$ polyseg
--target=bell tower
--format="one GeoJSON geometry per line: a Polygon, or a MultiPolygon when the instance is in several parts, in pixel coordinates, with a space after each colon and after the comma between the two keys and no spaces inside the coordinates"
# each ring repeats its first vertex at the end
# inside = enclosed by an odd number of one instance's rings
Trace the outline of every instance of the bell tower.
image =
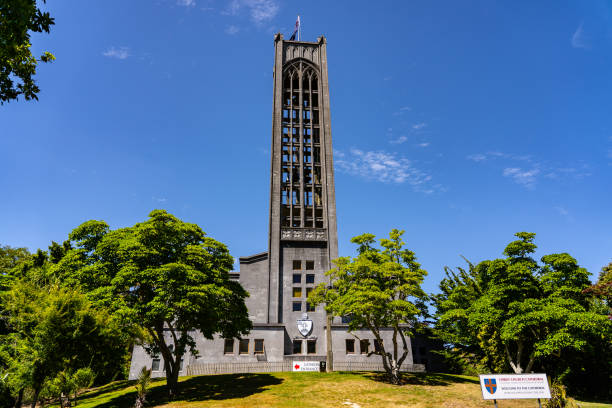
{"type": "Polygon", "coordinates": [[[327,64],[326,41],[322,35],[316,42],[294,41],[284,40],[282,34],[276,34],[275,39],[274,84],[272,126],[270,214],[269,227],[269,285],[268,324],[289,323],[308,313],[314,324],[313,335],[322,339],[326,313],[321,305],[314,309],[307,304],[306,299],[312,287],[325,281],[324,273],[331,268],[330,260],[338,257],[336,210],[330,117],[330,103],[327,64]]]}

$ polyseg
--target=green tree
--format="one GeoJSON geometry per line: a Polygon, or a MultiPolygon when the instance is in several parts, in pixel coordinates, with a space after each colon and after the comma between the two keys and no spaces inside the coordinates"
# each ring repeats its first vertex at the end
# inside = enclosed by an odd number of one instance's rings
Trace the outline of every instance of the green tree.
{"type": "Polygon", "coordinates": [[[229,274],[233,266],[233,259],[225,245],[209,237],[195,224],[185,223],[163,210],[153,210],[147,221],[129,227],[111,231],[105,222],[89,221],[76,228],[70,235],[74,247],[51,269],[66,283],[80,286],[95,301],[111,309],[126,322],[139,327],[147,333],[150,343],[145,346],[150,353],[162,353],[169,394],[171,399],[178,393],[178,377],[181,360],[186,351],[198,355],[192,332],[197,329],[207,338],[212,339],[214,334],[219,333],[226,337],[238,337],[249,332],[251,325],[244,300],[249,295],[237,282],[230,279],[229,274]]]}
{"type": "Polygon", "coordinates": [[[38,99],[37,95],[40,90],[33,78],[36,72],[38,62],[50,62],[56,58],[50,53],[45,51],[38,61],[31,53],[30,32],[49,32],[54,20],[48,12],[42,12],[38,6],[36,0],[1,0],[0,5],[0,105],[15,99],[20,95],[24,96],[26,100],[38,99]]]}
{"type": "Polygon", "coordinates": [[[503,372],[507,365],[504,354],[498,330],[488,325],[484,325],[473,331],[467,324],[469,309],[483,294],[483,287],[487,279],[483,276],[484,268],[479,268],[464,258],[469,268],[458,267],[454,270],[445,266],[446,277],[439,283],[440,293],[430,296],[437,308],[436,325],[434,331],[448,343],[449,349],[445,355],[452,360],[458,359],[457,364],[466,368],[465,364],[476,367],[486,367],[489,372],[503,372]]]}
{"type": "Polygon", "coordinates": [[[105,364],[103,360],[114,354],[120,354],[124,346],[117,326],[108,314],[95,308],[91,302],[76,290],[52,286],[39,287],[32,283],[24,280],[17,280],[10,290],[2,295],[5,307],[4,316],[11,331],[0,338],[0,346],[9,363],[8,370],[10,386],[17,392],[20,400],[24,388],[31,388],[34,393],[32,407],[34,407],[43,387],[62,372],[73,372],[86,367],[101,371],[105,364]]]}
{"type": "Polygon", "coordinates": [[[612,320],[612,261],[608,265],[604,266],[600,272],[597,282],[593,285],[585,289],[584,293],[591,295],[595,298],[595,302],[601,302],[602,307],[606,308],[610,319],[612,320]]]}
{"type": "MultiPolygon", "coordinates": [[[[567,361],[573,358],[573,354],[585,352],[592,344],[609,341],[612,325],[605,315],[592,310],[590,300],[583,290],[589,286],[588,272],[577,264],[576,260],[567,253],[546,255],[541,258],[541,265],[531,257],[537,247],[533,242],[535,234],[522,232],[515,234],[519,239],[510,243],[503,252],[507,258],[483,261],[466,273],[454,273],[447,269],[447,277],[440,283],[441,294],[433,296],[436,312],[438,334],[448,343],[449,347],[473,353],[483,359],[491,353],[497,362],[501,353],[505,358],[505,362],[515,373],[530,372],[537,367],[561,375],[567,367],[567,361]],[[488,351],[482,341],[487,341],[494,346],[488,351]]],[[[500,372],[504,367],[499,364],[487,365],[494,371],[500,372]]]]}
{"type": "Polygon", "coordinates": [[[377,341],[377,346],[369,355],[376,354],[381,356],[384,368],[392,383],[399,384],[401,380],[401,366],[410,351],[408,338],[417,323],[418,317],[424,314],[424,301],[426,296],[420,287],[427,272],[416,261],[415,253],[405,248],[401,237],[404,231],[393,229],[390,233],[390,239],[380,239],[381,249],[375,247],[375,235],[365,234],[352,238],[350,241],[358,245],[358,254],[355,258],[343,257],[333,261],[336,267],[327,272],[331,285],[320,284],[313,292],[309,301],[314,304],[325,303],[327,311],[337,316],[350,316],[349,331],[369,329],[377,341]],[[384,344],[381,335],[381,330],[391,328],[393,332],[391,345],[384,344]]]}

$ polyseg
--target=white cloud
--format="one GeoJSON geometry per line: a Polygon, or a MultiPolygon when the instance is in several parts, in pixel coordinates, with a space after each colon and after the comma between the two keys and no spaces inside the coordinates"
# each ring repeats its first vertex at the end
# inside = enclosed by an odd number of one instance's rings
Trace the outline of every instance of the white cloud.
{"type": "Polygon", "coordinates": [[[238,33],[240,30],[240,28],[234,25],[230,25],[225,29],[225,33],[230,35],[234,35],[238,33]]]}
{"type": "Polygon", "coordinates": [[[195,6],[195,0],[177,0],[177,4],[180,6],[191,7],[195,6]]]}
{"type": "Polygon", "coordinates": [[[512,154],[496,151],[491,151],[484,154],[480,153],[467,156],[466,158],[477,163],[486,162],[490,165],[502,167],[503,176],[507,177],[513,181],[530,189],[535,187],[536,182],[539,177],[560,182],[566,182],[569,180],[580,180],[592,175],[589,164],[583,163],[575,163],[571,166],[572,163],[564,163],[564,166],[535,159],[532,155],[520,155],[512,154]],[[523,170],[523,167],[528,167],[532,170],[523,170]]]}
{"type": "Polygon", "coordinates": [[[577,29],[575,31],[573,35],[572,34],[571,43],[572,47],[577,48],[579,48],[588,49],[589,47],[588,39],[584,33],[583,27],[583,23],[581,22],[577,29]]]}
{"type": "Polygon", "coordinates": [[[475,154],[467,156],[467,159],[470,160],[477,162],[479,162],[483,161],[487,159],[486,155],[482,154],[475,154]]]}
{"type": "Polygon", "coordinates": [[[396,116],[402,115],[407,112],[411,111],[413,109],[409,106],[402,106],[404,107],[400,107],[398,111],[394,112],[393,115],[396,116]]]}
{"type": "Polygon", "coordinates": [[[485,161],[485,160],[498,158],[515,160],[519,161],[532,162],[532,157],[529,155],[514,155],[497,151],[492,151],[485,153],[480,153],[469,155],[468,154],[467,159],[477,162],[485,161]]]}
{"type": "Polygon", "coordinates": [[[438,185],[430,186],[432,176],[423,171],[416,168],[410,160],[400,157],[393,153],[389,153],[382,151],[364,151],[352,148],[349,156],[341,156],[336,161],[336,167],[342,172],[385,183],[401,184],[406,183],[412,186],[413,190],[429,194],[438,191],[443,191],[442,187],[438,185]]]}
{"type": "Polygon", "coordinates": [[[427,126],[427,124],[423,122],[416,124],[411,127],[415,130],[419,130],[427,126]]]}
{"type": "Polygon", "coordinates": [[[114,58],[122,60],[126,59],[131,56],[130,51],[128,47],[119,47],[117,48],[113,46],[109,48],[101,54],[105,56],[105,57],[114,58]]]}
{"type": "Polygon", "coordinates": [[[537,175],[540,173],[540,170],[536,168],[529,170],[524,170],[520,168],[505,168],[503,171],[503,176],[511,178],[514,182],[527,188],[531,189],[535,188],[536,180],[537,175]]]}
{"type": "Polygon", "coordinates": [[[161,197],[153,197],[153,200],[158,202],[161,203],[167,202],[167,198],[161,197]]]}
{"type": "Polygon", "coordinates": [[[277,0],[232,0],[229,5],[225,13],[225,14],[236,15],[243,9],[247,10],[253,22],[257,24],[261,24],[271,20],[278,14],[280,7],[277,0]]]}
{"type": "Polygon", "coordinates": [[[395,144],[400,144],[404,143],[409,139],[405,136],[403,135],[399,137],[400,138],[390,140],[390,142],[388,143],[395,144]]]}
{"type": "Polygon", "coordinates": [[[343,158],[345,157],[345,153],[342,151],[337,149],[333,149],[333,154],[335,158],[343,158]]]}
{"type": "Polygon", "coordinates": [[[560,206],[553,207],[560,215],[565,216],[569,215],[569,213],[564,207],[560,206]]]}
{"type": "Polygon", "coordinates": [[[424,142],[417,145],[420,147],[427,147],[431,144],[428,142],[424,142]]]}

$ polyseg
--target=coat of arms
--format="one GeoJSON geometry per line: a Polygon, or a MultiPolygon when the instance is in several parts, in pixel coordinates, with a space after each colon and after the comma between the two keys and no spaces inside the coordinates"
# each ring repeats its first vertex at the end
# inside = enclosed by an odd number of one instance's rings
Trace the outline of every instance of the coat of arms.
{"type": "Polygon", "coordinates": [[[497,380],[493,378],[491,379],[484,379],[485,387],[490,394],[494,394],[497,388],[496,381],[497,380]]]}
{"type": "Polygon", "coordinates": [[[313,322],[309,319],[307,314],[303,314],[302,319],[298,319],[297,322],[297,327],[299,332],[305,337],[312,331],[313,326],[313,322]]]}

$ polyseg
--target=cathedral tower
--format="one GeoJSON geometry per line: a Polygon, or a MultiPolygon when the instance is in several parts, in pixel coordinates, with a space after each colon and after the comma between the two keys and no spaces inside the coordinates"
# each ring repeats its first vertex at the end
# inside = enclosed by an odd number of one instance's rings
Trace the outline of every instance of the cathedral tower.
{"type": "Polygon", "coordinates": [[[338,257],[336,212],[330,117],[330,103],[327,64],[326,41],[322,35],[317,42],[292,41],[284,40],[282,33],[275,36],[274,91],[273,102],[269,250],[269,294],[268,323],[280,323],[293,321],[303,313],[309,312],[315,326],[322,329],[324,325],[324,310],[312,310],[305,301],[314,274],[317,284],[325,279],[324,273],[331,268],[330,260],[338,257]]]}

